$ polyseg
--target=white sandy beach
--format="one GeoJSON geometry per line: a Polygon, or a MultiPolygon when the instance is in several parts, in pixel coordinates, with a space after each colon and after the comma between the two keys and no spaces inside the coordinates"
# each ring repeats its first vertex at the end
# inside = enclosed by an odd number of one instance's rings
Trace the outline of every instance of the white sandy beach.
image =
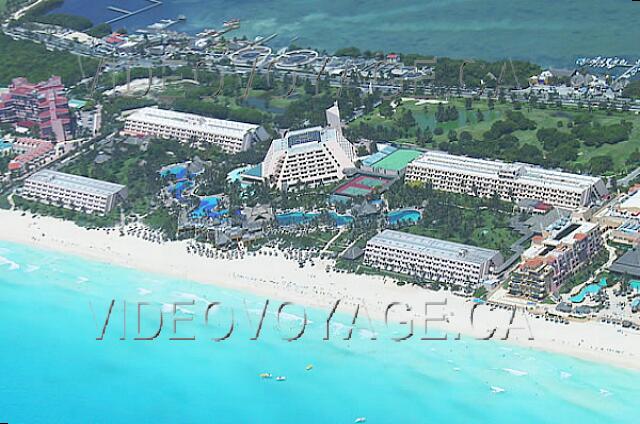
{"type": "MultiPolygon", "coordinates": [[[[471,325],[470,319],[473,303],[445,292],[435,292],[411,286],[398,286],[390,279],[324,271],[331,261],[315,260],[316,266],[300,268],[296,262],[279,256],[260,255],[231,260],[208,258],[186,253],[187,242],[168,242],[160,244],[129,236],[120,236],[118,231],[88,230],[69,222],[47,217],[36,217],[16,211],[0,210],[0,239],[70,254],[117,265],[247,292],[274,300],[289,301],[306,306],[331,309],[337,300],[341,300],[340,311],[347,312],[357,304],[363,304],[374,319],[383,319],[387,305],[393,302],[410,304],[415,314],[415,337],[422,337],[425,303],[447,301],[447,306],[430,306],[427,313],[430,318],[446,315],[448,322],[432,323],[433,327],[447,331],[450,338],[460,333],[471,336],[486,336],[489,326],[507,326],[509,314],[503,310],[490,311],[486,305],[478,307],[475,317],[476,329],[471,325]]],[[[520,345],[632,369],[640,370],[640,333],[597,322],[572,322],[569,326],[534,318],[519,311],[514,324],[522,326],[529,324],[531,330],[511,330],[508,340],[520,345]],[[535,340],[528,340],[531,334],[535,340]]],[[[395,313],[394,320],[404,319],[395,313]]],[[[504,335],[505,331],[498,330],[497,335],[504,335]]]]}

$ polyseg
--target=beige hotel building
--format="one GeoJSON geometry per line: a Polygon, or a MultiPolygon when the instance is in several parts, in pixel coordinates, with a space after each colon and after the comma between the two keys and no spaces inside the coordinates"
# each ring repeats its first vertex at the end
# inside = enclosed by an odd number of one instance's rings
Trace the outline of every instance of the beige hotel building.
{"type": "Polygon", "coordinates": [[[420,277],[430,281],[476,286],[484,281],[489,280],[495,271],[503,262],[503,258],[500,252],[496,251],[392,230],[385,230],[368,241],[365,250],[364,263],[369,266],[383,270],[420,277]]]}
{"type": "Polygon", "coordinates": [[[127,190],[125,186],[117,184],[75,175],[48,170],[42,170],[27,178],[20,194],[23,197],[50,204],[59,204],[66,208],[80,210],[90,213],[106,214],[110,212],[118,201],[126,199],[127,195],[127,190]]]}
{"type": "Polygon", "coordinates": [[[478,159],[434,151],[429,151],[408,165],[405,176],[405,181],[429,182],[437,190],[459,193],[483,197],[491,197],[497,194],[502,199],[508,201],[517,201],[525,199],[535,199],[559,207],[573,210],[593,205],[609,193],[602,178],[549,170],[528,164],[518,163],[507,163],[498,161],[478,159]]]}
{"type": "Polygon", "coordinates": [[[125,122],[124,133],[133,136],[152,136],[164,138],[172,138],[184,141],[206,142],[219,146],[225,153],[236,153],[247,150],[251,147],[254,142],[268,139],[268,133],[259,125],[216,119],[185,113],[148,107],[138,110],[127,117],[125,122]]]}

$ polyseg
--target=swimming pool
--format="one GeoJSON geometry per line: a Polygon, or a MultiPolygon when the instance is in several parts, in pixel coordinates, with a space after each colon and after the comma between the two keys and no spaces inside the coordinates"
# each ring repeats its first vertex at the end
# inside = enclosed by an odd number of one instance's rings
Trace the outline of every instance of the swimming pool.
{"type": "Polygon", "coordinates": [[[202,218],[206,217],[213,218],[220,218],[224,216],[228,213],[228,210],[216,210],[220,203],[220,198],[215,196],[208,196],[200,198],[200,202],[198,208],[191,212],[191,217],[196,218],[202,218]]]}
{"type": "MultiPolygon", "coordinates": [[[[320,213],[316,213],[296,211],[276,215],[276,222],[282,226],[289,226],[307,224],[320,217],[320,213]]],[[[328,212],[337,227],[350,224],[355,219],[350,215],[341,215],[334,211],[328,212]]]]}
{"type": "Polygon", "coordinates": [[[421,219],[421,214],[419,210],[413,209],[400,209],[398,210],[390,211],[387,216],[387,220],[389,224],[393,225],[397,225],[403,223],[414,224],[421,219]]]}
{"type": "Polygon", "coordinates": [[[573,303],[582,303],[588,294],[597,294],[603,288],[607,286],[606,278],[603,277],[599,283],[590,284],[584,287],[577,295],[570,297],[570,301],[573,303]]]}
{"type": "MultiPolygon", "coordinates": [[[[241,181],[241,175],[245,172],[254,167],[256,166],[254,165],[246,165],[248,166],[243,166],[235,169],[228,173],[227,176],[227,180],[232,183],[236,182],[241,181]]],[[[245,183],[241,183],[241,188],[245,188],[249,185],[245,183]]]]}
{"type": "Polygon", "coordinates": [[[638,292],[640,292],[640,281],[638,280],[633,280],[629,282],[630,287],[634,290],[638,292]]]}
{"type": "Polygon", "coordinates": [[[170,175],[174,175],[177,180],[182,180],[188,177],[188,166],[184,164],[177,164],[175,165],[171,165],[162,169],[160,173],[164,179],[170,175]]]}
{"type": "Polygon", "coordinates": [[[184,191],[193,187],[194,183],[192,181],[186,180],[181,180],[183,181],[179,181],[172,186],[171,185],[170,190],[174,196],[177,200],[182,200],[184,191]]]}
{"type": "Polygon", "coordinates": [[[281,214],[277,214],[275,218],[277,223],[282,226],[287,226],[300,225],[309,223],[318,217],[320,215],[317,213],[309,213],[298,211],[293,212],[289,212],[281,214]]]}

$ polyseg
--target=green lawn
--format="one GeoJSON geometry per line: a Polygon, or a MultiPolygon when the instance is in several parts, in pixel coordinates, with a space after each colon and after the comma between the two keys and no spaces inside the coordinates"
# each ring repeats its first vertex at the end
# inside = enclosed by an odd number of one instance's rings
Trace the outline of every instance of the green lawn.
{"type": "MultiPolygon", "coordinates": [[[[454,121],[441,123],[436,121],[435,115],[438,108],[438,104],[419,104],[415,101],[409,100],[403,101],[396,111],[396,115],[403,110],[410,110],[416,122],[416,128],[433,132],[435,128],[442,128],[443,134],[433,136],[433,142],[425,145],[426,148],[438,148],[439,143],[448,141],[448,131],[455,130],[459,136],[461,132],[467,131],[476,139],[482,140],[484,132],[489,130],[494,122],[504,118],[506,112],[513,110],[511,103],[500,104],[496,101],[493,110],[489,109],[487,101],[473,100],[472,110],[465,110],[465,103],[463,99],[451,99],[447,102],[443,101],[444,106],[455,106],[460,116],[454,121]],[[477,115],[478,110],[482,113],[484,120],[479,121],[477,115]]],[[[629,140],[615,144],[606,144],[596,147],[581,145],[578,158],[572,165],[578,171],[586,170],[588,162],[595,156],[605,155],[611,157],[615,167],[607,174],[620,174],[625,172],[627,167],[625,163],[631,152],[640,148],[640,115],[629,112],[608,112],[595,109],[591,113],[596,123],[602,125],[618,123],[623,119],[632,123],[633,127],[629,140]]],[[[567,127],[576,115],[589,113],[587,109],[563,108],[549,107],[545,109],[537,108],[530,108],[525,103],[520,110],[526,118],[536,121],[537,126],[536,130],[517,131],[512,134],[518,138],[521,145],[528,144],[543,148],[536,136],[537,130],[543,128],[558,128],[562,131],[570,131],[567,127]]],[[[378,108],[371,113],[359,118],[349,125],[355,127],[362,123],[372,126],[392,128],[398,125],[394,119],[381,116],[378,108]]],[[[412,146],[416,146],[416,137],[400,137],[391,141],[412,146]]]]}

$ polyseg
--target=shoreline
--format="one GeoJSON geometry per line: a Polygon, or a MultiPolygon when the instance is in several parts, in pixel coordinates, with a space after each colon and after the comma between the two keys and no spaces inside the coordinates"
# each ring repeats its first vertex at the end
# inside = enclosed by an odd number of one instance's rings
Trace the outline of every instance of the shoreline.
{"type": "MultiPolygon", "coordinates": [[[[459,334],[472,337],[484,337],[490,329],[488,323],[501,325],[493,339],[501,339],[511,314],[504,310],[491,311],[486,305],[477,307],[475,315],[476,328],[471,324],[470,319],[473,302],[444,291],[437,292],[413,286],[399,286],[387,277],[330,272],[325,269],[334,261],[315,259],[315,266],[299,267],[296,261],[284,259],[282,254],[247,256],[241,259],[227,259],[209,258],[187,253],[187,241],[156,243],[128,235],[120,236],[117,229],[87,230],[71,222],[49,217],[34,217],[30,212],[0,210],[0,240],[58,252],[137,270],[216,286],[266,298],[292,302],[296,304],[330,312],[337,299],[341,300],[338,312],[352,315],[357,305],[365,306],[372,319],[384,322],[387,305],[397,301],[411,306],[412,314],[406,315],[392,314],[391,319],[396,322],[411,318],[414,322],[414,337],[423,337],[425,318],[446,317],[446,321],[433,322],[433,328],[444,332],[451,338],[459,334]],[[425,303],[446,302],[446,306],[430,306],[425,314],[425,303]]],[[[506,343],[633,370],[640,371],[640,333],[592,321],[562,325],[535,318],[520,310],[515,317],[514,324],[525,330],[512,330],[506,343]]]]}

